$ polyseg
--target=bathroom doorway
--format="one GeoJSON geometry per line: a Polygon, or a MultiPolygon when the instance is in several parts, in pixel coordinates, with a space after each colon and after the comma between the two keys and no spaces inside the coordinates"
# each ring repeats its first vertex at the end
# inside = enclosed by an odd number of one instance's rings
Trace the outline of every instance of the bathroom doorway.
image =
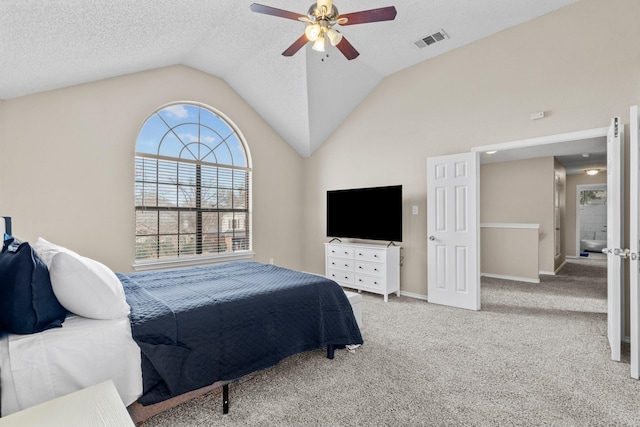
{"type": "Polygon", "coordinates": [[[606,184],[589,184],[576,186],[576,252],[581,257],[605,259],[607,257],[601,251],[607,247],[607,188],[606,184]]]}

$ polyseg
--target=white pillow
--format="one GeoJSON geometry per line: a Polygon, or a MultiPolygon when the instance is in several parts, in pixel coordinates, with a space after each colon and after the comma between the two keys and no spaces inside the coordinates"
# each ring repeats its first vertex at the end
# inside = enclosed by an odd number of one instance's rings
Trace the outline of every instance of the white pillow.
{"type": "Polygon", "coordinates": [[[130,308],[126,301],[124,291],[121,283],[115,274],[105,265],[97,261],[79,255],[70,251],[59,251],[52,257],[49,270],[53,291],[62,306],[73,313],[84,317],[96,319],[115,319],[127,316],[130,312],[130,308]]]}
{"type": "Polygon", "coordinates": [[[50,267],[52,258],[56,254],[60,252],[65,252],[76,253],[68,249],[50,242],[41,237],[39,237],[33,248],[36,253],[46,266],[50,267]]]}

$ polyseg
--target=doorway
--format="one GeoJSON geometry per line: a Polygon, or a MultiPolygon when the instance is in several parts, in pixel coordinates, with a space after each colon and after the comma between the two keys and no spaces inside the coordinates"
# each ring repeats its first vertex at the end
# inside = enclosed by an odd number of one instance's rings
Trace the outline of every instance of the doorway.
{"type": "Polygon", "coordinates": [[[606,184],[594,184],[590,185],[578,185],[576,188],[576,253],[582,257],[588,259],[603,259],[607,256],[601,252],[607,245],[607,193],[606,184]]]}
{"type": "MultiPolygon", "coordinates": [[[[428,199],[428,222],[427,227],[429,254],[428,262],[429,286],[437,286],[436,282],[441,284],[441,291],[447,294],[447,305],[464,307],[463,296],[475,295],[473,309],[480,310],[480,250],[479,246],[480,214],[477,192],[468,190],[475,188],[479,190],[480,182],[479,170],[482,163],[550,157],[557,158],[561,156],[579,156],[584,153],[607,153],[609,127],[594,129],[472,148],[471,152],[427,158],[427,195],[435,200],[428,199]],[[466,246],[457,244],[457,237],[450,237],[444,233],[453,228],[476,240],[466,246]],[[471,179],[464,187],[453,186],[450,190],[447,186],[450,180],[471,179]],[[439,282],[433,277],[450,278],[439,282]],[[454,215],[449,220],[445,215],[454,215]],[[436,252],[442,256],[435,256],[436,252]]],[[[575,227],[557,227],[553,212],[550,224],[540,231],[547,234],[551,243],[549,251],[552,258],[552,266],[550,274],[554,274],[557,261],[563,257],[554,257],[563,250],[556,250],[554,240],[557,228],[561,231],[570,228],[575,232],[575,227]]],[[[486,254],[514,254],[525,260],[528,272],[528,257],[522,257],[520,250],[505,250],[505,244],[481,250],[486,254]]],[[[513,202],[518,198],[527,197],[527,203],[537,199],[520,188],[509,193],[513,202]]],[[[536,252],[540,246],[538,240],[540,235],[536,232],[530,245],[536,252]]],[[[549,188],[553,194],[553,174],[549,179],[549,188]]],[[[522,240],[517,238],[503,239],[502,243],[522,240]]],[[[537,228],[537,224],[524,224],[532,228],[537,228]]],[[[434,301],[429,287],[430,303],[434,301]]],[[[504,220],[502,225],[513,227],[504,220]]],[[[540,272],[537,263],[534,272],[540,272]]],[[[536,181],[527,176],[528,182],[536,181]]],[[[549,204],[553,202],[550,195],[549,204]]]]}
{"type": "MultiPolygon", "coordinates": [[[[575,197],[577,184],[606,183],[607,127],[562,134],[473,148],[479,153],[482,170],[481,204],[483,208],[481,222],[486,223],[502,222],[509,223],[539,223],[538,262],[539,268],[536,275],[553,275],[561,268],[566,259],[580,257],[580,252],[575,243],[580,238],[576,231],[576,212],[578,208],[575,197]],[[589,176],[585,172],[589,168],[601,172],[597,177],[589,176]],[[504,191],[508,191],[513,196],[503,197],[504,191]],[[531,199],[541,200],[532,204],[531,199]]],[[[483,242],[483,252],[500,256],[499,248],[489,249],[483,242]]],[[[531,244],[536,245],[535,239],[531,244]]]]}
{"type": "MultiPolygon", "coordinates": [[[[500,150],[510,151],[524,148],[544,153],[548,156],[548,151],[541,151],[546,148],[565,148],[573,143],[578,143],[584,140],[599,140],[605,137],[607,158],[607,271],[607,316],[608,330],[607,334],[611,350],[611,359],[616,361],[620,359],[624,312],[624,302],[623,297],[624,281],[623,260],[629,251],[622,250],[624,240],[622,224],[624,223],[623,196],[622,190],[623,186],[624,128],[620,122],[620,118],[616,117],[612,119],[610,127],[558,135],[489,146],[472,148],[472,152],[492,152],[492,157],[500,150]]],[[[476,212],[477,218],[480,213],[476,212]]]]}
{"type": "MultiPolygon", "coordinates": [[[[630,135],[631,169],[630,185],[631,205],[629,212],[631,226],[630,233],[631,249],[624,249],[624,234],[623,230],[624,218],[623,192],[624,178],[624,128],[619,117],[612,118],[610,127],[500,144],[472,148],[470,154],[474,154],[474,170],[479,169],[479,153],[494,154],[503,149],[507,151],[522,148],[530,148],[539,149],[545,146],[565,147],[565,143],[587,138],[603,138],[606,134],[607,180],[607,307],[607,337],[610,345],[612,361],[620,361],[622,334],[624,327],[625,308],[624,295],[624,259],[629,258],[631,262],[630,308],[631,377],[638,379],[640,369],[640,346],[638,312],[640,301],[638,286],[640,250],[638,248],[640,224],[639,217],[640,205],[637,194],[640,183],[640,154],[638,141],[640,114],[637,106],[632,106],[631,111],[630,135]]],[[[480,214],[477,202],[474,207],[465,211],[469,221],[479,224],[480,214]]],[[[446,249],[456,243],[451,241],[444,241],[439,244],[446,249]]],[[[428,270],[443,268],[429,260],[428,270]]],[[[477,268],[472,271],[462,271],[480,278],[480,272],[477,268]]],[[[427,176],[432,180],[434,168],[430,168],[428,159],[427,176]]],[[[439,162],[444,162],[453,156],[440,156],[439,162]]],[[[435,215],[434,207],[429,206],[428,216],[435,215]]],[[[480,178],[478,174],[472,184],[479,185],[480,178]]],[[[481,293],[479,282],[473,292],[481,293]]],[[[460,262],[459,269],[469,265],[460,262]]],[[[478,238],[473,245],[479,249],[478,238]]],[[[432,233],[429,224],[428,233],[432,233]]],[[[461,203],[466,199],[460,198],[461,203]]]]}

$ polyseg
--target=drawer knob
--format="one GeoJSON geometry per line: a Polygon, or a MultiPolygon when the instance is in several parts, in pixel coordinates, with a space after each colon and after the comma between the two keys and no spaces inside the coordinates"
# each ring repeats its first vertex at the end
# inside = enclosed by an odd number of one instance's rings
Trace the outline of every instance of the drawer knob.
{"type": "Polygon", "coordinates": [[[348,253],[347,251],[344,252],[346,256],[348,253]]]}
{"type": "Polygon", "coordinates": [[[374,254],[374,257],[376,258],[379,256],[376,254],[374,254]]]}
{"type": "Polygon", "coordinates": [[[376,268],[374,268],[374,271],[378,271],[378,269],[376,268]]]}
{"type": "Polygon", "coordinates": [[[362,269],[362,266],[357,267],[360,269],[362,269]]]}
{"type": "Polygon", "coordinates": [[[343,277],[346,279],[348,279],[348,276],[343,277]]]}

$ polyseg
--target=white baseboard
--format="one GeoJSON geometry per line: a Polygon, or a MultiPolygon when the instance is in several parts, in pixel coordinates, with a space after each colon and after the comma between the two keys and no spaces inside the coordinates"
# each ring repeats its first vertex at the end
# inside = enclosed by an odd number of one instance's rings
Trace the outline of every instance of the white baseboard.
{"type": "Polygon", "coordinates": [[[565,257],[565,259],[558,268],[554,269],[556,270],[552,272],[544,271],[539,271],[539,274],[542,275],[550,275],[554,276],[565,266],[566,262],[566,258],[571,258],[569,257],[565,257]]]}
{"type": "Polygon", "coordinates": [[[540,283],[539,279],[519,277],[517,276],[499,275],[495,274],[481,273],[481,276],[492,278],[503,279],[508,280],[525,282],[530,283],[540,283]]]}
{"type": "Polygon", "coordinates": [[[421,300],[428,301],[428,297],[427,295],[419,294],[411,292],[403,291],[401,290],[400,292],[401,296],[404,296],[412,298],[421,300]]]}

